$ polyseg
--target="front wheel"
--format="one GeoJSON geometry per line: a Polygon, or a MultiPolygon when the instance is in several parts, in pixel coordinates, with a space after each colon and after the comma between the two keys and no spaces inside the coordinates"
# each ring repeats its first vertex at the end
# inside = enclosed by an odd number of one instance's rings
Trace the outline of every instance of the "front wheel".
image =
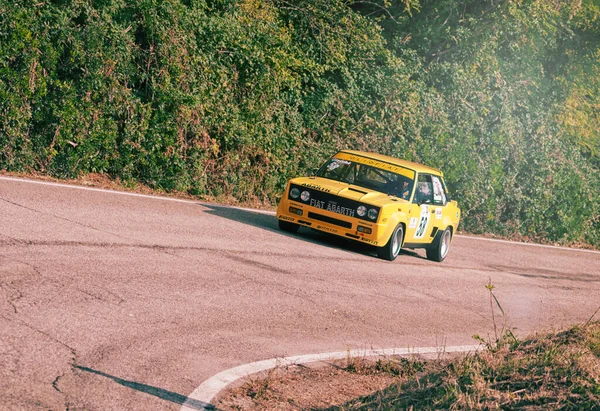
{"type": "Polygon", "coordinates": [[[299,228],[299,225],[294,223],[289,222],[282,220],[278,220],[278,225],[281,230],[293,233],[297,232],[299,228]]]}
{"type": "Polygon", "coordinates": [[[428,259],[433,261],[440,262],[444,260],[448,253],[451,241],[452,234],[450,229],[446,229],[438,233],[431,246],[426,249],[426,254],[428,259]]]}
{"type": "Polygon", "coordinates": [[[380,258],[392,261],[398,256],[402,246],[404,233],[402,224],[399,224],[394,230],[387,244],[383,247],[377,247],[377,253],[380,258]]]}

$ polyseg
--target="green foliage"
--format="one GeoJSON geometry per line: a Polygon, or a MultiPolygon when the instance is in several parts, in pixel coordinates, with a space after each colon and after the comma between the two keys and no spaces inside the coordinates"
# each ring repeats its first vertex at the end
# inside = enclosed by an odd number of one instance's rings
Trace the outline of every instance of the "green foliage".
{"type": "Polygon", "coordinates": [[[597,85],[599,45],[597,18],[598,10],[589,4],[562,4],[541,0],[533,1],[504,1],[491,3],[474,1],[421,1],[421,13],[404,28],[412,37],[411,44],[425,60],[423,79],[439,97],[426,110],[443,115],[426,116],[426,125],[422,128],[423,142],[416,150],[421,161],[436,165],[445,170],[449,185],[464,209],[464,228],[473,232],[491,232],[507,236],[535,238],[564,243],[576,242],[598,244],[598,227],[600,212],[597,199],[600,198],[597,146],[600,124],[596,102],[599,95],[597,85]]]}
{"type": "Polygon", "coordinates": [[[560,2],[541,0],[483,2],[476,0],[375,0],[370,2],[335,0],[150,0],[54,1],[0,0],[0,169],[41,172],[64,178],[95,172],[144,183],[159,189],[274,203],[288,178],[309,172],[340,147],[382,152],[442,168],[453,194],[463,209],[463,228],[473,232],[487,232],[565,243],[581,242],[600,246],[600,25],[600,9],[594,1],[560,2]]]}

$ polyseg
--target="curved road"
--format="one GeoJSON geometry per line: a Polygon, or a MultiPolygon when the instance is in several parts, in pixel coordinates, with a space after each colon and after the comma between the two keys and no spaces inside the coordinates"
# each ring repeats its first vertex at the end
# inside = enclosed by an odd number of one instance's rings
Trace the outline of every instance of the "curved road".
{"type": "MultiPolygon", "coordinates": [[[[177,410],[199,383],[220,371],[245,363],[276,357],[365,348],[410,347],[473,344],[473,333],[489,339],[494,333],[490,296],[485,286],[490,280],[507,316],[506,322],[518,335],[587,321],[600,305],[600,253],[456,237],[447,260],[440,264],[427,261],[423,252],[405,252],[393,263],[377,259],[372,249],[327,237],[302,228],[296,236],[280,232],[273,214],[186,201],[135,195],[0,177],[0,409],[177,410]]],[[[495,309],[497,327],[504,322],[495,309]]]]}

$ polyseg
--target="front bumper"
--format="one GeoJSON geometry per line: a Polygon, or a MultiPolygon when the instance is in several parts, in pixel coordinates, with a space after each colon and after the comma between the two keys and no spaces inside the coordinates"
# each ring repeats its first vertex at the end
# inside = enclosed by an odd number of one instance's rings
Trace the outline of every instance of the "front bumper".
{"type": "Polygon", "coordinates": [[[380,224],[333,212],[320,208],[314,207],[298,201],[294,201],[284,196],[280,202],[277,211],[277,219],[308,227],[324,232],[347,238],[380,247],[385,245],[384,237],[387,226],[380,224]]]}

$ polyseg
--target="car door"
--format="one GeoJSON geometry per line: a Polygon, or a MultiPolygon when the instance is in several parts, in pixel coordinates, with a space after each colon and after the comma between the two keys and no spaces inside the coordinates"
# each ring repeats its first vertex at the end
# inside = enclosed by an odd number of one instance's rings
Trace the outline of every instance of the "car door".
{"type": "Polygon", "coordinates": [[[433,198],[432,200],[433,206],[431,211],[433,220],[432,225],[432,229],[431,233],[435,234],[434,229],[435,231],[444,229],[447,227],[443,227],[443,217],[445,213],[445,209],[447,206],[447,200],[448,196],[445,190],[445,187],[440,176],[431,175],[432,186],[433,190],[433,198]]]}
{"type": "Polygon", "coordinates": [[[443,216],[443,209],[448,201],[440,177],[435,175],[419,173],[417,180],[417,184],[410,212],[410,218],[405,241],[412,243],[428,243],[432,240],[431,235],[436,228],[440,230],[443,216]]]}
{"type": "Polygon", "coordinates": [[[431,218],[429,208],[433,201],[433,195],[431,177],[427,175],[419,173],[417,177],[415,191],[409,214],[410,218],[408,224],[405,237],[405,242],[410,243],[421,243],[425,242],[425,234],[430,226],[431,218]]]}

